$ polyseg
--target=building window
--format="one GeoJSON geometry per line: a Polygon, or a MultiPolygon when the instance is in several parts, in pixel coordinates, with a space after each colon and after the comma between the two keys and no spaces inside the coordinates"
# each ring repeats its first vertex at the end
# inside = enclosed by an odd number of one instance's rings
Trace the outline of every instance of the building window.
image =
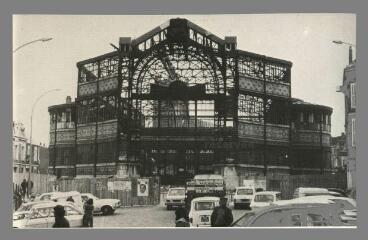
{"type": "Polygon", "coordinates": [[[355,87],[355,83],[351,83],[350,86],[350,96],[351,104],[351,108],[354,109],[356,108],[356,94],[355,87]]]}
{"type": "Polygon", "coordinates": [[[312,111],[310,114],[309,112],[308,121],[309,123],[313,123],[314,121],[314,115],[312,111]]]}
{"type": "Polygon", "coordinates": [[[352,118],[351,121],[351,143],[353,147],[354,147],[356,143],[355,142],[355,124],[356,126],[355,122],[355,118],[352,118]]]}
{"type": "Polygon", "coordinates": [[[17,173],[17,167],[12,168],[14,169],[14,173],[17,173]]]}
{"type": "Polygon", "coordinates": [[[302,112],[300,112],[300,122],[304,122],[304,113],[302,112]]]}

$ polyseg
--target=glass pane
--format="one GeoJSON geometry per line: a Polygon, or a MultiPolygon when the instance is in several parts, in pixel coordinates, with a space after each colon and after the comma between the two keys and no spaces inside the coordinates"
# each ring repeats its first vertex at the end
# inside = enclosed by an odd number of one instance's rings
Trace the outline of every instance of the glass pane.
{"type": "Polygon", "coordinates": [[[195,203],[195,210],[212,210],[214,207],[214,202],[199,202],[195,203]]]}

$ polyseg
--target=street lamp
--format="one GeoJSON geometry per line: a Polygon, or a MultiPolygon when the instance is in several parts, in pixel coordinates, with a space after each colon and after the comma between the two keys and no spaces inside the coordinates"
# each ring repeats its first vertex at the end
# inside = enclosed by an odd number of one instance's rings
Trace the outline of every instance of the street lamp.
{"type": "Polygon", "coordinates": [[[356,47],[356,46],[357,45],[346,42],[344,42],[340,40],[333,40],[332,42],[336,44],[342,45],[343,44],[351,46],[356,47]]]}
{"type": "Polygon", "coordinates": [[[352,56],[353,54],[352,47],[355,47],[356,49],[356,45],[351,43],[340,41],[342,40],[333,40],[332,42],[339,45],[348,45],[349,47],[349,63],[350,65],[353,61],[353,56],[352,56]]]}
{"type": "Polygon", "coordinates": [[[54,38],[49,37],[47,38],[42,38],[31,41],[21,45],[22,46],[17,47],[14,51],[13,49],[13,53],[14,53],[20,49],[30,44],[37,42],[46,42],[51,40],[54,38]]]}
{"type": "Polygon", "coordinates": [[[33,157],[32,140],[33,120],[33,115],[35,107],[39,100],[47,94],[51,92],[58,91],[62,90],[60,89],[52,89],[43,93],[37,98],[32,107],[31,115],[30,136],[30,151],[29,168],[28,185],[28,194],[31,189],[31,183],[32,165],[33,157]]]}

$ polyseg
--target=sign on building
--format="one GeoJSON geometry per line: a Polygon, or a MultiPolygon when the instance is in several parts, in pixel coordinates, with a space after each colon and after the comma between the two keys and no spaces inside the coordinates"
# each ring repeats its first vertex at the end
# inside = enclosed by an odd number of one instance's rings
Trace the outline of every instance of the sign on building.
{"type": "Polygon", "coordinates": [[[149,179],[138,179],[137,182],[137,196],[148,196],[149,190],[148,185],[149,187],[149,179]]]}

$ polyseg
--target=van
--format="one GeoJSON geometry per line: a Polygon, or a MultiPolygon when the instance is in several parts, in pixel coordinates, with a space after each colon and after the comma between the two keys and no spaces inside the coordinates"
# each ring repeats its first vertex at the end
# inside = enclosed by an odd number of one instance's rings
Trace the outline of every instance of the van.
{"type": "Polygon", "coordinates": [[[237,187],[235,192],[234,199],[234,209],[238,209],[240,207],[245,207],[246,209],[250,209],[250,205],[253,198],[253,196],[255,193],[255,189],[250,187],[237,187]]]}
{"type": "Polygon", "coordinates": [[[309,188],[301,187],[294,190],[293,198],[296,198],[308,196],[325,195],[330,195],[328,189],[322,188],[309,188]]]}

